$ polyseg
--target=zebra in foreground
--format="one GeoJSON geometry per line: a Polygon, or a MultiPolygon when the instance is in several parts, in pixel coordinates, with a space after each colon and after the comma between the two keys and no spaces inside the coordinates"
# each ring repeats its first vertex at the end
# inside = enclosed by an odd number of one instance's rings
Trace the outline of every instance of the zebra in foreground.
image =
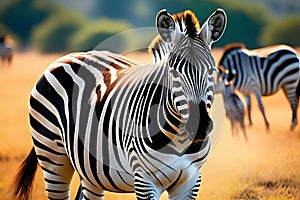
{"type": "MultiPolygon", "coordinates": [[[[226,115],[229,119],[231,123],[232,131],[233,134],[238,133],[238,129],[237,124],[239,124],[242,131],[246,140],[248,140],[247,137],[244,122],[244,118],[245,112],[244,105],[240,98],[233,92],[232,87],[228,85],[226,87],[223,81],[219,81],[216,86],[216,93],[222,93],[225,105],[226,115]]],[[[164,43],[161,37],[157,36],[152,42],[148,48],[148,52],[152,55],[153,61],[154,63],[158,63],[163,60],[166,55],[168,55],[172,48],[172,43],[164,43]]],[[[187,20],[187,12],[179,14],[173,15],[174,20],[176,24],[178,30],[183,33],[185,30],[187,20]]],[[[210,97],[208,97],[208,100],[213,99],[210,97]]],[[[210,105],[212,104],[207,104],[210,105]]]]}
{"type": "MultiPolygon", "coordinates": [[[[174,20],[177,33],[175,36],[174,40],[180,39],[181,35],[186,33],[186,27],[191,23],[195,25],[194,33],[192,34],[197,34],[200,28],[200,23],[194,13],[189,10],[185,10],[187,11],[180,13],[172,15],[172,16],[174,20]]],[[[152,41],[148,48],[148,51],[152,57],[154,63],[158,63],[162,61],[165,57],[165,56],[169,55],[174,45],[174,43],[168,43],[164,42],[162,38],[158,35],[152,40],[152,41]]],[[[209,94],[208,95],[207,100],[208,100],[207,104],[208,108],[210,108],[213,100],[213,93],[209,94]]],[[[219,30],[217,28],[216,31],[221,31],[222,31],[220,26],[219,30]]],[[[213,88],[208,91],[212,91],[215,89],[213,88]]]]}
{"type": "Polygon", "coordinates": [[[279,45],[271,46],[259,49],[250,50],[246,49],[244,45],[240,44],[234,44],[226,47],[226,49],[220,61],[218,68],[225,83],[226,84],[232,82],[233,87],[242,93],[245,97],[248,109],[248,116],[250,125],[252,126],[250,93],[254,93],[256,97],[260,110],[264,118],[266,128],[269,129],[269,123],[266,117],[261,97],[271,95],[275,93],[281,88],[282,88],[290,104],[292,111],[292,118],[291,129],[292,131],[297,124],[297,110],[300,93],[300,85],[299,81],[300,75],[300,60],[295,50],[287,45],[279,45]]]}
{"type": "Polygon", "coordinates": [[[239,97],[233,90],[232,86],[229,84],[230,85],[225,85],[224,81],[218,81],[215,89],[215,93],[221,93],[223,97],[224,104],[226,112],[226,116],[230,121],[231,125],[231,129],[233,136],[238,135],[239,129],[238,131],[238,126],[239,124],[241,130],[243,133],[245,139],[247,142],[248,138],[246,132],[245,125],[244,121],[245,111],[244,105],[242,101],[239,97]]]}
{"type": "Polygon", "coordinates": [[[209,18],[201,29],[194,23],[198,21],[190,16],[184,34],[177,30],[173,17],[164,10],[159,12],[156,19],[157,32],[165,43],[173,43],[170,53],[159,63],[144,65],[123,56],[105,51],[94,51],[70,54],[56,60],[47,69],[33,88],[30,99],[30,124],[34,143],[34,147],[23,163],[16,178],[14,196],[25,199],[29,197],[32,186],[32,182],[38,161],[44,174],[48,199],[68,199],[70,182],[75,169],[80,176],[81,182],[80,199],[104,199],[104,191],[121,192],[135,192],[137,199],[158,199],[163,191],[167,190],[170,199],[195,199],[200,186],[201,178],[200,169],[207,158],[210,149],[209,134],[212,128],[212,121],[208,114],[208,95],[212,96],[214,80],[212,73],[216,70],[214,60],[211,54],[211,44],[219,39],[223,34],[226,24],[226,16],[223,10],[218,9],[209,18]]]}
{"type": "Polygon", "coordinates": [[[13,48],[9,45],[5,44],[5,37],[1,37],[0,40],[0,53],[1,65],[4,66],[6,61],[8,65],[10,65],[12,60],[13,54],[13,48]]]}

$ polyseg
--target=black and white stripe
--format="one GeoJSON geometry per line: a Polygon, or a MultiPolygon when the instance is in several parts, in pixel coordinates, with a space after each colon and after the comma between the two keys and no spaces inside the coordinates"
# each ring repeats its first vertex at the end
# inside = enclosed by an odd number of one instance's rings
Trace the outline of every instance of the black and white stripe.
{"type": "Polygon", "coordinates": [[[245,111],[244,105],[242,101],[239,97],[233,90],[232,85],[228,84],[229,85],[225,85],[224,81],[220,80],[219,80],[216,85],[216,89],[215,93],[221,93],[223,97],[224,104],[226,112],[226,116],[230,121],[231,125],[231,129],[233,136],[237,135],[239,131],[238,125],[239,126],[244,135],[245,139],[248,140],[246,133],[245,125],[244,121],[245,111]]]}
{"type": "MultiPolygon", "coordinates": [[[[200,23],[193,12],[189,10],[186,11],[182,13],[175,14],[172,16],[174,20],[175,24],[175,33],[174,35],[175,39],[173,40],[180,40],[182,35],[183,34],[187,34],[191,35],[191,37],[192,41],[194,38],[192,35],[196,35],[199,34],[200,27],[200,23]]],[[[168,43],[164,42],[160,36],[156,36],[151,43],[148,48],[148,52],[152,55],[154,63],[158,63],[162,60],[167,56],[169,55],[174,46],[174,44],[172,43],[168,43]]],[[[206,103],[208,107],[208,110],[211,106],[213,101],[214,88],[214,84],[212,84],[207,87],[208,89],[205,94],[207,95],[206,99],[208,99],[206,103]]],[[[208,83],[213,83],[214,76],[213,78],[209,72],[208,77],[211,81],[208,83]]],[[[187,49],[187,51],[192,52],[194,48],[192,45],[187,49]]],[[[189,64],[194,65],[193,61],[188,61],[189,64]]],[[[210,70],[215,70],[217,71],[214,67],[210,70]]],[[[213,58],[210,62],[214,62],[213,58]]],[[[206,24],[203,25],[206,26],[206,24]]],[[[188,45],[190,44],[185,44],[188,45]]]]}
{"type": "Polygon", "coordinates": [[[243,46],[237,45],[227,47],[219,63],[219,68],[221,75],[225,82],[232,82],[233,87],[241,92],[245,96],[248,107],[248,116],[251,125],[252,123],[250,114],[251,108],[250,97],[250,93],[254,93],[258,102],[259,107],[263,115],[267,129],[269,128],[269,123],[265,115],[264,108],[262,103],[261,96],[268,96],[274,94],[281,88],[282,88],[290,104],[292,111],[292,119],[291,130],[297,125],[297,118],[296,114],[300,93],[299,79],[300,75],[300,63],[299,58],[295,50],[288,46],[284,45],[280,45],[272,46],[260,49],[250,50],[247,49],[243,46]]]}
{"type": "Polygon", "coordinates": [[[25,161],[17,178],[15,196],[28,198],[32,180],[28,180],[35,171],[26,167],[34,164],[38,161],[44,173],[47,195],[49,199],[68,199],[70,182],[75,169],[80,176],[81,186],[78,195],[79,199],[104,199],[104,191],[122,192],[135,192],[138,199],[158,199],[164,190],[168,191],[170,199],[195,199],[201,182],[200,168],[206,160],[210,149],[209,134],[212,128],[212,122],[207,111],[206,96],[211,80],[211,69],[215,68],[210,49],[210,44],[220,38],[227,22],[224,11],[218,9],[208,20],[215,29],[222,30],[216,38],[208,38],[203,36],[211,35],[207,28],[200,30],[196,35],[182,34],[179,40],[174,40],[173,33],[174,19],[163,9],[157,16],[157,22],[158,32],[165,42],[174,43],[169,55],[158,63],[143,65],[126,57],[105,51],[93,51],[81,53],[72,53],[56,60],[47,69],[33,88],[30,99],[30,122],[34,145],[34,149],[25,161]],[[193,51],[189,48],[193,45],[193,51]]]}

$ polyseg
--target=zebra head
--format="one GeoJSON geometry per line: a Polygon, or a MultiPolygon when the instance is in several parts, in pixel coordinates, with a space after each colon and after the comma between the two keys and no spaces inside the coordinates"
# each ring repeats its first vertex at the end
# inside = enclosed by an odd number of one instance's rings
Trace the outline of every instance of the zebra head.
{"type": "Polygon", "coordinates": [[[190,11],[184,11],[186,28],[182,33],[179,29],[178,31],[177,23],[175,23],[174,18],[164,10],[160,11],[157,16],[157,30],[164,42],[173,44],[173,48],[169,51],[168,64],[170,72],[177,74],[181,80],[183,89],[189,101],[199,104],[202,101],[207,102],[206,96],[207,92],[213,90],[213,72],[217,70],[215,66],[215,62],[211,53],[211,45],[221,37],[224,31],[226,24],[226,16],[224,11],[220,9],[214,12],[204,24],[200,30],[198,21],[194,14],[190,11]]]}
{"type": "Polygon", "coordinates": [[[222,56],[218,65],[218,69],[220,73],[220,78],[224,81],[225,85],[229,85],[234,81],[237,76],[237,72],[235,68],[235,63],[234,58],[235,60],[233,53],[242,49],[246,48],[244,44],[236,43],[232,44],[230,44],[225,47],[225,50],[222,56]]]}
{"type": "Polygon", "coordinates": [[[214,93],[214,79],[213,72],[217,70],[211,51],[211,45],[221,37],[226,27],[226,15],[224,11],[220,9],[218,9],[210,16],[201,28],[197,19],[192,11],[186,11],[179,15],[184,15],[185,23],[185,28],[182,32],[176,20],[176,15],[172,17],[166,10],[163,10],[158,13],[156,21],[157,30],[163,42],[172,47],[169,52],[164,61],[167,63],[168,69],[173,78],[180,82],[181,90],[184,94],[188,103],[189,111],[189,115],[187,118],[187,123],[189,123],[190,119],[194,119],[190,123],[191,125],[194,123],[198,125],[199,121],[199,114],[202,116],[206,116],[208,123],[206,127],[205,125],[202,131],[206,133],[211,120],[208,116],[208,111],[212,104],[214,93]],[[198,118],[191,115],[198,115],[198,118]],[[194,120],[198,120],[197,124],[194,120]]]}

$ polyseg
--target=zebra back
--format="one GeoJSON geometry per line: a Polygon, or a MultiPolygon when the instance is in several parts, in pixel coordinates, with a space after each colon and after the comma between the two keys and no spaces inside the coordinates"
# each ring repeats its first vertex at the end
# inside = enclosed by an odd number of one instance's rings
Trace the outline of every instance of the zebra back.
{"type": "Polygon", "coordinates": [[[218,68],[224,81],[229,82],[233,81],[234,88],[240,90],[243,94],[253,86],[251,85],[257,85],[261,88],[262,95],[269,95],[275,92],[286,82],[290,82],[287,77],[294,77],[295,86],[292,86],[296,88],[298,83],[300,68],[300,61],[298,56],[296,50],[286,45],[275,45],[262,48],[249,50],[242,44],[237,43],[228,45],[224,48],[224,52],[218,64],[218,68]]]}
{"type": "MultiPolygon", "coordinates": [[[[262,96],[267,96],[275,94],[278,90],[282,88],[292,108],[292,122],[291,129],[293,129],[297,123],[297,119],[296,114],[299,100],[300,60],[296,50],[289,46],[285,45],[275,45],[262,48],[249,50],[243,45],[231,45],[226,48],[218,66],[221,76],[225,83],[226,84],[232,84],[235,89],[238,90],[249,99],[249,94],[252,93],[255,95],[258,102],[260,111],[263,115],[267,129],[269,128],[269,123],[266,117],[263,104],[262,103],[262,96]]],[[[249,101],[248,106],[248,114],[250,125],[252,122],[249,111],[251,106],[249,101]]]]}

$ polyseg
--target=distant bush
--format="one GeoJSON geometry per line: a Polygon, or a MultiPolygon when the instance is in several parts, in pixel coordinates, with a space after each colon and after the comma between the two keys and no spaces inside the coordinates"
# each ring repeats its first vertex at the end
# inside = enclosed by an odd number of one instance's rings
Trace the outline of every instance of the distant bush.
{"type": "MultiPolygon", "coordinates": [[[[0,23],[4,24],[7,28],[21,39],[24,46],[29,41],[32,29],[42,22],[47,18],[51,11],[49,4],[45,1],[41,0],[12,0],[3,2],[0,11],[0,23]]],[[[2,28],[1,31],[2,33],[2,28]]]]}
{"type": "Polygon", "coordinates": [[[293,46],[300,46],[300,15],[295,15],[297,16],[292,16],[279,21],[276,21],[271,24],[265,28],[260,38],[261,44],[265,46],[275,44],[282,43],[287,44],[293,46]]]}
{"type": "Polygon", "coordinates": [[[32,43],[39,51],[44,52],[60,52],[69,50],[70,39],[73,35],[75,33],[81,29],[87,23],[85,19],[79,14],[72,12],[65,11],[53,15],[49,17],[46,21],[37,27],[34,31],[32,37],[32,43]]]}
{"type": "Polygon", "coordinates": [[[0,33],[0,37],[1,37],[8,34],[12,34],[13,32],[4,24],[0,23],[0,28],[1,32],[0,33]]]}
{"type": "MultiPolygon", "coordinates": [[[[104,18],[90,23],[84,26],[79,30],[70,38],[69,42],[69,49],[71,50],[78,51],[82,51],[91,50],[97,46],[99,44],[110,37],[121,32],[132,28],[131,24],[125,21],[120,20],[104,19],[104,18]]],[[[121,46],[124,41],[119,41],[121,46]]]]}
{"type": "Polygon", "coordinates": [[[270,21],[271,17],[266,9],[261,5],[252,3],[248,3],[233,1],[225,1],[227,2],[222,1],[223,5],[222,6],[226,11],[228,20],[227,25],[225,32],[218,45],[224,45],[228,43],[242,42],[249,48],[254,48],[260,46],[260,42],[259,37],[262,32],[264,28],[270,21]]]}

